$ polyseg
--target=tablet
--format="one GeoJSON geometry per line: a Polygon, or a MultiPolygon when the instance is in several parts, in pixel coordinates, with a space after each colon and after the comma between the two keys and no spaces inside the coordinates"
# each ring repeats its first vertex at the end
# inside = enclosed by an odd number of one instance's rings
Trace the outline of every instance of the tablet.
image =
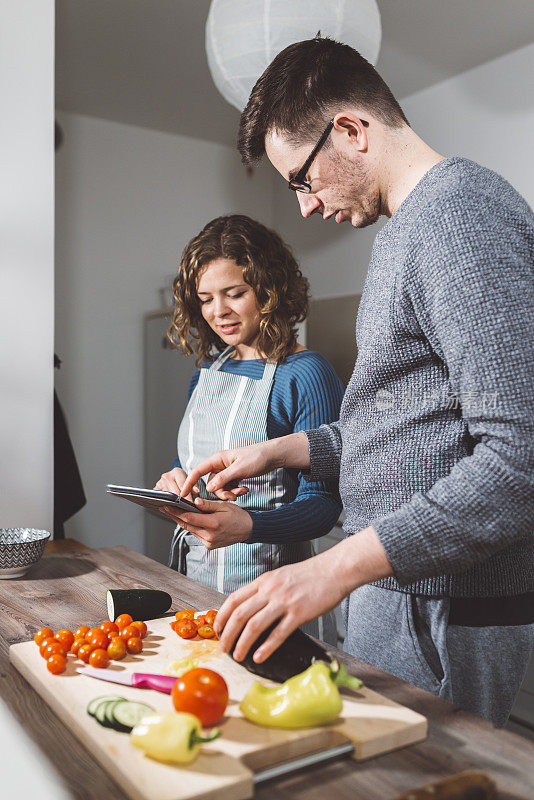
{"type": "Polygon", "coordinates": [[[156,512],[163,506],[172,506],[184,511],[192,511],[196,513],[209,513],[198,508],[192,503],[176,494],[164,491],[119,485],[108,484],[106,491],[110,494],[129,500],[156,512]]]}

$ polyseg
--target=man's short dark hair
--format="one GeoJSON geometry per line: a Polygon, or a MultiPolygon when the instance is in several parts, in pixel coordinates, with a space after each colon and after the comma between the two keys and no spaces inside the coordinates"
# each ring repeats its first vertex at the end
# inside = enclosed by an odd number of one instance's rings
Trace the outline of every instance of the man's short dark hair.
{"type": "Polygon", "coordinates": [[[352,47],[318,35],[316,38],[291,44],[277,55],[255,84],[246,107],[241,116],[238,139],[238,149],[245,164],[259,160],[265,154],[265,137],[271,130],[283,133],[293,144],[300,144],[319,137],[326,124],[337,112],[339,105],[349,103],[370,114],[387,126],[397,128],[408,122],[399,104],[386,84],[371,64],[352,47]]]}

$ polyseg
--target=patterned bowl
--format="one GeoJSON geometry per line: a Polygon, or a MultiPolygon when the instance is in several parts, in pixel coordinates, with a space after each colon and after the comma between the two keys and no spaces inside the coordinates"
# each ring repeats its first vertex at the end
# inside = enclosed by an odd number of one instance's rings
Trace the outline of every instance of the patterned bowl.
{"type": "Polygon", "coordinates": [[[19,577],[25,574],[29,568],[41,558],[47,540],[50,536],[49,531],[25,528],[5,528],[0,530],[0,579],[9,579],[19,577]]]}

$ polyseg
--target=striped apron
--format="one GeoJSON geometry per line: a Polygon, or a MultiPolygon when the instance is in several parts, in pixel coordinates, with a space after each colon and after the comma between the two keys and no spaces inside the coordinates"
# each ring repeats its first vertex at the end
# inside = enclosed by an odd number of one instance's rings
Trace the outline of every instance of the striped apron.
{"type": "MultiPolygon", "coordinates": [[[[216,451],[236,448],[267,441],[267,417],[276,367],[276,363],[266,363],[261,380],[220,371],[235,348],[229,346],[210,367],[201,369],[198,383],[191,396],[178,433],[178,453],[183,469],[187,472],[216,451]]],[[[255,543],[239,543],[208,551],[196,537],[178,526],[173,535],[169,565],[196,581],[227,594],[250,582],[265,572],[286,565],[302,561],[315,553],[310,541],[281,544],[255,543]]],[[[277,469],[267,474],[242,482],[250,491],[236,502],[245,509],[267,511],[294,500],[297,490],[295,478],[283,469],[277,469]]],[[[334,616],[330,614],[303,625],[305,631],[332,644],[336,643],[334,616]]],[[[201,497],[217,499],[205,489],[205,480],[198,482],[201,497]]]]}

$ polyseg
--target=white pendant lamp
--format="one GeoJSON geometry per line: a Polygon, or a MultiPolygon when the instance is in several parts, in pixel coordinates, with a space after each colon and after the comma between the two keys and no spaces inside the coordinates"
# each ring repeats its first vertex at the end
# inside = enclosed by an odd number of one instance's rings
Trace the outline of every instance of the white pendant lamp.
{"type": "Polygon", "coordinates": [[[377,61],[381,39],[381,22],[376,0],[212,0],[206,26],[206,47],[209,67],[215,84],[226,100],[240,111],[245,107],[254,84],[274,57],[289,44],[314,37],[317,32],[353,47],[374,65],[377,61]]]}

